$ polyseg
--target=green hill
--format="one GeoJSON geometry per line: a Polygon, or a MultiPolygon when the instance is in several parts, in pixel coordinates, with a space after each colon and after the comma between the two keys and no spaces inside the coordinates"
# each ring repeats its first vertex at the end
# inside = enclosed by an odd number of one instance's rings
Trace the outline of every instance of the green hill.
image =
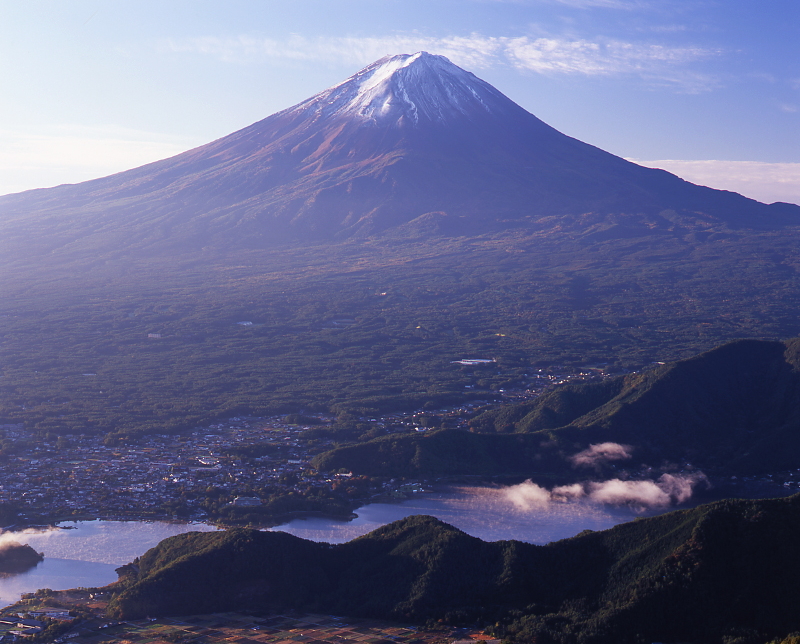
{"type": "Polygon", "coordinates": [[[34,550],[31,546],[14,541],[6,541],[0,548],[0,577],[4,576],[17,574],[25,572],[37,566],[44,559],[44,555],[34,550]]]}
{"type": "Polygon", "coordinates": [[[302,609],[421,622],[432,619],[458,623],[494,624],[495,634],[516,641],[594,643],[617,642],[754,642],[800,630],[800,553],[795,544],[800,525],[800,497],[754,501],[728,500],[637,521],[542,546],[513,541],[485,543],[431,517],[415,516],[389,525],[342,545],[317,544],[284,534],[239,529],[221,533],[191,533],[167,539],[140,558],[137,571],[130,565],[109,609],[120,618],[249,609],[302,609]]]}
{"type": "Polygon", "coordinates": [[[719,472],[751,473],[795,468],[800,461],[800,338],[783,343],[751,340],[736,341],[691,358],[613,380],[562,387],[529,403],[508,406],[479,415],[471,422],[474,433],[445,431],[419,436],[386,437],[355,446],[342,447],[317,457],[316,466],[325,471],[345,467],[359,473],[404,475],[525,473],[563,471],[572,467],[569,457],[593,444],[611,442],[632,446],[632,459],[625,464],[658,466],[664,461],[685,463],[719,472]]]}

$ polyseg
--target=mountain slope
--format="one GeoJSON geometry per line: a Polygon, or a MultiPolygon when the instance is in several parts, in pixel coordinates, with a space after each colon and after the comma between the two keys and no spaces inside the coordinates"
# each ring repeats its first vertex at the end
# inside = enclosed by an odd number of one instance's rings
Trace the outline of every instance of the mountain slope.
{"type": "Polygon", "coordinates": [[[308,542],[280,533],[234,530],[222,534],[192,533],[166,539],[139,559],[138,572],[128,567],[110,609],[122,618],[239,609],[300,609],[418,621],[440,618],[453,623],[496,622],[496,634],[518,640],[587,643],[655,641],[714,642],[746,633],[755,642],[800,628],[800,593],[795,582],[800,570],[800,554],[794,540],[800,525],[800,496],[756,501],[730,500],[641,520],[542,546],[512,541],[485,543],[431,517],[409,517],[347,543],[333,546],[308,542]]]}
{"type": "MultiPolygon", "coordinates": [[[[624,378],[620,391],[606,402],[566,423],[566,427],[554,430],[565,440],[575,439],[585,442],[611,441],[635,445],[637,460],[656,464],[659,460],[690,461],[705,467],[739,472],[776,470],[793,468],[800,459],[800,338],[786,342],[740,341],[728,344],[695,357],[624,378]]],[[[518,423],[519,431],[537,431],[541,428],[536,415],[550,403],[542,400],[537,408],[518,423]]],[[[584,386],[583,391],[590,395],[591,387],[584,386]]]]}
{"type": "Polygon", "coordinates": [[[230,253],[233,249],[267,247],[279,242],[323,240],[380,235],[437,212],[443,233],[472,234],[527,224],[546,216],[588,213],[656,213],[669,209],[698,214],[705,226],[723,220],[729,224],[768,227],[800,222],[799,208],[785,204],[767,206],[733,193],[695,186],[661,170],[643,168],[557,132],[483,81],[439,56],[420,53],[383,58],[336,86],[297,105],[214,142],[169,159],[93,181],[0,197],[0,258],[25,248],[27,254],[49,255],[49,261],[88,253],[131,256],[198,251],[209,246],[230,253]]]}
{"type": "Polygon", "coordinates": [[[470,424],[478,434],[451,431],[422,436],[388,437],[337,449],[317,457],[316,465],[325,471],[345,467],[357,472],[410,475],[523,473],[572,470],[568,457],[594,444],[613,442],[632,446],[632,459],[624,464],[659,466],[664,462],[691,463],[705,470],[736,474],[794,469],[800,461],[800,338],[783,343],[751,340],[733,342],[689,359],[608,381],[563,387],[529,403],[506,406],[473,419],[470,424]]]}
{"type": "Polygon", "coordinates": [[[115,433],[116,437],[192,426],[239,414],[267,415],[304,409],[355,410],[359,416],[453,402],[525,384],[525,375],[542,366],[605,363],[632,369],[652,361],[680,359],[737,337],[784,338],[800,334],[800,228],[796,205],[762,205],[734,194],[694,186],[664,172],[642,168],[557,132],[483,82],[439,57],[421,54],[384,59],[329,90],[218,141],[160,162],[90,182],[0,197],[0,419],[39,434],[115,433]],[[496,357],[498,369],[490,373],[453,364],[471,356],[496,357]]]}

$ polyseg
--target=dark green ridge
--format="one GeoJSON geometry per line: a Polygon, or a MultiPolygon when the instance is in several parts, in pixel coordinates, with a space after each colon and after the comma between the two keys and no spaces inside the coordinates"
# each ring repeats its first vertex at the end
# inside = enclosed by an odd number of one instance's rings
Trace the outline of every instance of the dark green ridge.
{"type": "Polygon", "coordinates": [[[0,576],[10,575],[22,573],[34,568],[44,559],[44,555],[33,549],[30,545],[24,544],[14,541],[7,541],[0,549],[0,576]]]}
{"type": "Polygon", "coordinates": [[[448,430],[422,435],[382,437],[362,444],[338,448],[317,457],[315,465],[324,471],[345,467],[359,473],[415,476],[555,472],[571,469],[568,457],[594,443],[613,442],[633,446],[633,458],[624,465],[649,464],[657,468],[664,461],[685,463],[723,473],[750,473],[795,469],[800,463],[800,338],[784,342],[745,340],[733,342],[691,358],[605,382],[566,386],[530,402],[489,411],[471,420],[473,433],[448,430]]]}
{"type": "Polygon", "coordinates": [[[121,582],[109,609],[120,618],[241,610],[283,610],[288,608],[421,622],[441,619],[448,622],[496,624],[495,633],[512,640],[587,643],[658,641],[671,642],[723,642],[742,632],[759,642],[800,629],[800,548],[796,547],[800,525],[800,495],[781,499],[724,501],[644,519],[541,546],[514,541],[484,542],[431,517],[417,516],[398,521],[342,545],[315,543],[285,534],[238,529],[220,533],[191,533],[168,538],[121,571],[121,582]]]}

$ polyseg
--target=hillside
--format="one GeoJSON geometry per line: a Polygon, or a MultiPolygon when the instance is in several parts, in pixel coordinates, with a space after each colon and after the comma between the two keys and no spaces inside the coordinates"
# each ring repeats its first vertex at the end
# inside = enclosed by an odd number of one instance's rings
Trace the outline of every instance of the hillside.
{"type": "Polygon", "coordinates": [[[14,541],[6,541],[0,548],[0,577],[23,573],[37,566],[44,558],[43,554],[36,552],[31,546],[14,541]]]}
{"type": "Polygon", "coordinates": [[[138,559],[138,572],[127,566],[109,610],[122,618],[244,609],[298,609],[416,621],[444,619],[449,622],[495,624],[496,634],[513,640],[588,643],[655,641],[674,642],[762,641],[800,628],[800,594],[795,583],[800,567],[794,536],[800,527],[800,497],[754,501],[730,500],[641,520],[542,546],[512,541],[484,543],[430,517],[412,516],[342,545],[312,543],[281,533],[234,530],[223,533],[192,533],[165,540],[138,559]]]}
{"type": "Polygon", "coordinates": [[[483,414],[470,421],[474,434],[456,431],[436,432],[426,436],[385,437],[359,445],[343,447],[318,457],[315,465],[326,471],[346,467],[356,472],[403,475],[531,473],[575,471],[569,457],[591,445],[610,442],[631,446],[631,459],[623,462],[624,467],[659,466],[664,462],[687,463],[711,472],[738,474],[794,469],[800,460],[800,338],[783,343],[749,340],[730,343],[694,357],[604,382],[565,386],[529,403],[507,406],[483,414]]]}

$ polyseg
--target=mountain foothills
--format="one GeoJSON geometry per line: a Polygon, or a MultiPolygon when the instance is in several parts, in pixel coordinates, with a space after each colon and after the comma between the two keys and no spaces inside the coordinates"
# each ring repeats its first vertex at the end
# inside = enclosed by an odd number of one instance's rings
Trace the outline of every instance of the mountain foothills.
{"type": "Polygon", "coordinates": [[[295,608],[332,613],[416,621],[489,624],[496,636],[519,642],[608,643],[667,641],[692,642],[762,642],[800,629],[800,591],[796,582],[800,567],[796,538],[800,525],[800,496],[757,501],[729,500],[640,520],[541,546],[514,541],[485,543],[431,517],[417,516],[395,522],[341,546],[310,542],[287,534],[238,529],[220,533],[188,533],[164,540],[131,565],[123,567],[109,610],[121,618],[223,611],[247,607],[255,610],[295,608]]]}
{"type": "Polygon", "coordinates": [[[428,476],[438,474],[486,474],[515,473],[525,475],[581,470],[581,463],[574,454],[609,442],[625,448],[612,459],[588,459],[589,473],[611,475],[619,465],[627,468],[660,467],[666,463],[689,464],[715,474],[752,474],[795,468],[800,459],[800,338],[783,343],[751,340],[736,341],[686,360],[603,381],[563,386],[529,402],[509,405],[485,412],[469,421],[473,433],[445,429],[420,435],[386,436],[355,445],[341,447],[316,457],[316,466],[326,471],[345,466],[358,473],[400,476],[428,476]]]}
{"type": "Polygon", "coordinates": [[[799,335],[800,207],[788,204],[765,205],[733,193],[696,186],[663,171],[644,168],[557,132],[484,82],[439,56],[422,53],[384,58],[322,93],[217,141],[166,160],[96,180],[0,197],[0,421],[18,423],[39,434],[112,434],[115,440],[146,432],[166,433],[234,415],[310,410],[367,415],[493,396],[498,389],[525,388],[535,367],[603,365],[612,370],[683,358],[739,337],[778,339],[799,335]],[[495,359],[489,366],[453,364],[463,358],[495,359]]]}

